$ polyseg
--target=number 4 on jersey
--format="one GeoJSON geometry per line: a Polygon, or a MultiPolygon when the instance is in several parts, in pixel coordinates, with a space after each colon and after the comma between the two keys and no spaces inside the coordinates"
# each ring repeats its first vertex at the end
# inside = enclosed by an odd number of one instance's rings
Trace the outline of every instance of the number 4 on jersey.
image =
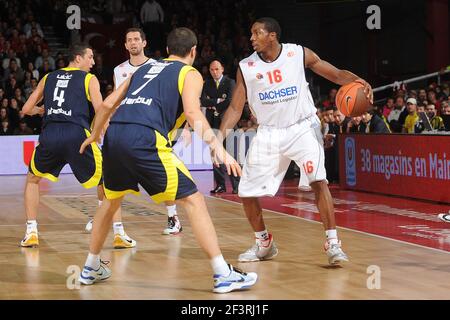
{"type": "Polygon", "coordinates": [[[57,107],[61,107],[64,101],[65,101],[64,96],[64,90],[61,90],[59,96],[58,93],[58,87],[56,87],[54,91],[53,101],[58,101],[57,105],[59,106],[57,107]]]}

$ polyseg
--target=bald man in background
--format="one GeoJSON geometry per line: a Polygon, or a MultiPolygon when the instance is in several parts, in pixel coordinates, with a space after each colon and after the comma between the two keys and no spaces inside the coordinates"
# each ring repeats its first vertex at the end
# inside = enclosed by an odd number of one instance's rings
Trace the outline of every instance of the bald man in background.
{"type": "MultiPolygon", "coordinates": [[[[204,84],[201,99],[201,104],[206,110],[205,115],[212,129],[219,129],[222,118],[230,103],[233,90],[236,82],[222,73],[224,73],[224,68],[223,64],[220,60],[216,59],[210,62],[209,67],[211,78],[207,79],[204,84]]],[[[220,167],[213,166],[215,184],[215,188],[209,192],[213,193],[213,194],[226,192],[225,180],[226,172],[225,168],[222,164],[220,167]]],[[[239,178],[232,175],[229,175],[232,187],[232,193],[237,194],[238,190],[239,178]]]]}

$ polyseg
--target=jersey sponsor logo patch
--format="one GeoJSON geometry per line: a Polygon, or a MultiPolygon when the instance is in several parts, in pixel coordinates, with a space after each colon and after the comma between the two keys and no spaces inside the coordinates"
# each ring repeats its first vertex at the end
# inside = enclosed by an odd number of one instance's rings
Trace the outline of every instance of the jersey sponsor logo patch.
{"type": "Polygon", "coordinates": [[[67,111],[62,109],[62,108],[55,109],[51,108],[49,108],[47,112],[48,115],[55,114],[55,115],[62,114],[66,116],[71,116],[72,114],[72,110],[67,111]]]}
{"type": "Polygon", "coordinates": [[[63,88],[67,88],[69,81],[70,80],[58,80],[56,86],[56,87],[63,88]]]}
{"type": "Polygon", "coordinates": [[[263,79],[263,75],[261,73],[257,73],[256,76],[257,79],[259,80],[263,79]]]}
{"type": "Polygon", "coordinates": [[[272,90],[264,92],[260,92],[259,94],[259,98],[262,102],[263,101],[273,100],[285,97],[296,95],[298,94],[298,91],[297,86],[290,86],[292,87],[283,88],[276,90],[272,90]]]}
{"type": "Polygon", "coordinates": [[[293,51],[289,51],[287,54],[288,57],[293,57],[295,54],[295,52],[293,51]]]}
{"type": "Polygon", "coordinates": [[[121,105],[128,104],[126,105],[135,104],[144,104],[148,106],[150,106],[152,102],[152,98],[147,98],[139,96],[140,97],[134,98],[126,98],[122,101],[121,105]]]}
{"type": "Polygon", "coordinates": [[[255,65],[256,64],[252,61],[250,61],[246,64],[248,64],[248,67],[254,67],[255,65]]]}
{"type": "Polygon", "coordinates": [[[61,75],[57,75],[57,79],[65,80],[69,80],[71,79],[73,75],[71,74],[65,74],[61,75]]]}

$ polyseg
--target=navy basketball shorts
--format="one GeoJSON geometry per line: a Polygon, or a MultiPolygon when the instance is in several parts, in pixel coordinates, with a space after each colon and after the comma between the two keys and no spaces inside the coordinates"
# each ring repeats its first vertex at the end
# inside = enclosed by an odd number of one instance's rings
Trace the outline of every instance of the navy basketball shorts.
{"type": "Polygon", "coordinates": [[[184,198],[197,192],[197,188],[189,171],[173,152],[167,139],[157,131],[145,126],[134,124],[126,124],[112,123],[108,128],[102,148],[103,160],[104,186],[107,199],[116,199],[130,193],[139,194],[139,185],[141,185],[156,203],[184,198]]]}
{"type": "Polygon", "coordinates": [[[85,149],[83,154],[79,154],[79,148],[86,138],[90,136],[90,132],[86,129],[78,125],[67,122],[60,122],[58,123],[50,123],[46,125],[39,138],[39,143],[33,153],[29,168],[29,172],[36,176],[45,178],[50,180],[56,182],[61,171],[66,164],[69,164],[73,173],[82,186],[86,188],[91,188],[99,185],[102,181],[102,155],[100,150],[96,143],[93,143],[85,149]]]}

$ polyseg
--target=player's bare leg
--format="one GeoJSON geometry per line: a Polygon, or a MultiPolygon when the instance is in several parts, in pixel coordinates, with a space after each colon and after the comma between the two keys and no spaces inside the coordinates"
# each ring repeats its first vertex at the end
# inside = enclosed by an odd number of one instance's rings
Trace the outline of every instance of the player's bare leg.
{"type": "Polygon", "coordinates": [[[222,254],[221,253],[218,243],[216,232],[206,206],[203,196],[198,191],[192,195],[176,201],[186,210],[194,234],[199,244],[206,253],[210,259],[222,254]]]}
{"type": "Polygon", "coordinates": [[[263,231],[266,229],[262,213],[262,209],[260,205],[259,200],[260,199],[252,197],[250,198],[241,198],[247,218],[255,232],[263,231]]]}
{"type": "MultiPolygon", "coordinates": [[[[114,233],[114,240],[113,244],[114,248],[118,249],[127,248],[131,248],[136,246],[136,241],[129,237],[124,230],[122,219],[121,208],[119,206],[113,217],[112,221],[114,233]]],[[[97,189],[97,194],[99,202],[99,206],[101,206],[104,199],[105,198],[103,185],[99,185],[97,189]]],[[[92,229],[93,218],[91,216],[89,221],[85,228],[87,232],[90,232],[92,229]]]]}
{"type": "Polygon", "coordinates": [[[327,184],[326,180],[321,181],[316,181],[310,184],[315,194],[315,198],[316,202],[326,234],[326,241],[324,247],[326,251],[330,265],[334,265],[344,261],[348,261],[348,258],[341,248],[341,243],[338,238],[337,235],[333,200],[327,184]]]}
{"type": "Polygon", "coordinates": [[[93,228],[91,237],[90,250],[91,254],[99,254],[106,238],[109,232],[110,226],[117,211],[120,207],[123,197],[116,199],[112,200],[104,199],[101,206],[98,208],[94,218],[93,228]]]}
{"type": "Polygon", "coordinates": [[[334,210],[333,200],[326,181],[317,181],[310,184],[315,194],[315,199],[325,230],[336,229],[336,226],[334,210]]]}
{"type": "Polygon", "coordinates": [[[244,209],[246,216],[255,233],[256,243],[248,250],[239,256],[238,260],[241,262],[248,262],[273,259],[278,254],[278,250],[271,234],[267,230],[264,221],[261,207],[258,198],[252,197],[245,197],[247,198],[242,198],[244,209]]]}
{"type": "Polygon", "coordinates": [[[90,285],[98,281],[105,280],[111,276],[111,270],[100,259],[100,253],[110,229],[110,226],[113,220],[113,217],[120,207],[123,197],[111,200],[105,199],[97,210],[97,211],[94,217],[89,253],[82,272],[79,278],[80,283],[87,285],[90,285]]]}
{"type": "Polygon", "coordinates": [[[34,247],[39,245],[37,225],[37,213],[39,205],[39,183],[41,178],[36,176],[31,173],[28,173],[25,188],[24,194],[25,210],[27,220],[26,224],[27,228],[26,233],[24,238],[21,242],[21,247],[34,247]]]}
{"type": "Polygon", "coordinates": [[[218,242],[216,232],[203,197],[199,192],[197,192],[187,197],[176,201],[186,210],[195,237],[200,246],[205,252],[210,260],[211,265],[214,271],[214,287],[213,291],[217,293],[224,293],[251,286],[257,281],[257,273],[245,273],[227,264],[222,255],[218,242]]]}

